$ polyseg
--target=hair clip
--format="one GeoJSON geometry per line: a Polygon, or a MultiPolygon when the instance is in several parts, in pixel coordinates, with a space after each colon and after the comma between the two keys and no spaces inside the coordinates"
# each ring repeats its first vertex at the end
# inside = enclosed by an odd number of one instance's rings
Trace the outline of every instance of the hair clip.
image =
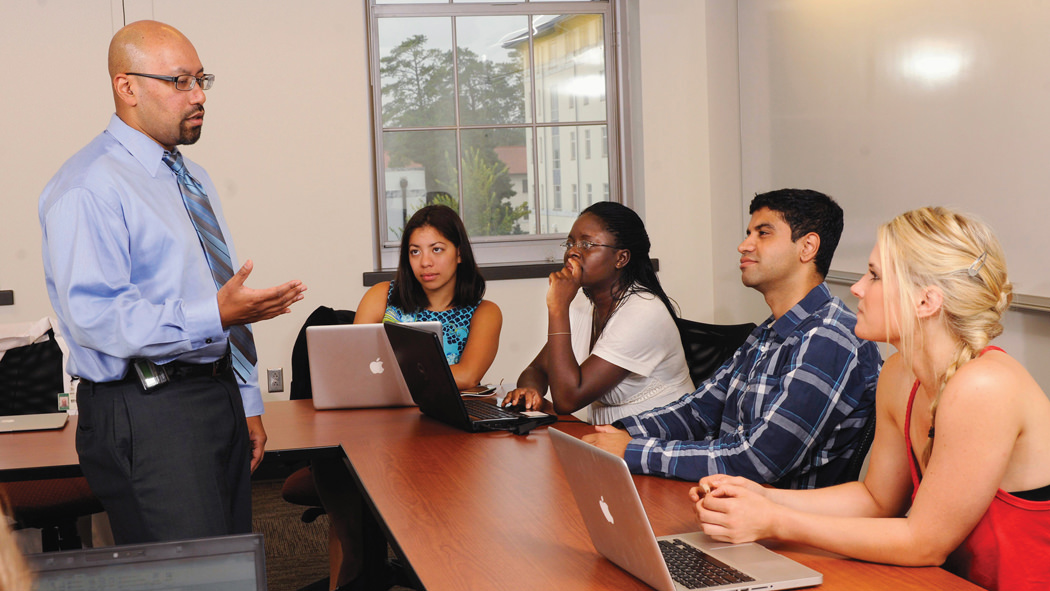
{"type": "Polygon", "coordinates": [[[982,252],[969,267],[967,272],[970,277],[977,277],[978,274],[983,267],[985,263],[987,255],[987,252],[982,252]]]}

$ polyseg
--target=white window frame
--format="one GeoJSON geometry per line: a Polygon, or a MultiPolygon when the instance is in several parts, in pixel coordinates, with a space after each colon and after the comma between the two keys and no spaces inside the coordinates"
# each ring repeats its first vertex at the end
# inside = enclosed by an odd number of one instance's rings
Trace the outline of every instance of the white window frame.
{"type": "MultiPolygon", "coordinates": [[[[626,86],[625,62],[631,54],[625,25],[631,10],[637,10],[632,0],[600,0],[569,2],[511,2],[495,4],[457,3],[429,4],[376,4],[376,0],[367,0],[370,75],[373,95],[373,135],[375,162],[373,213],[376,270],[396,269],[399,243],[386,241],[385,183],[382,157],[382,104],[378,42],[378,23],[381,18],[435,16],[472,16],[526,14],[535,16],[559,14],[603,14],[606,82],[601,98],[607,102],[605,125],[607,135],[609,178],[607,199],[634,206],[641,196],[635,194],[632,152],[629,148],[632,131],[628,110],[630,94],[626,86]]],[[[560,260],[563,252],[558,245],[565,239],[566,227],[557,234],[502,236],[471,236],[477,262],[483,265],[525,263],[560,260]]],[[[552,124],[535,122],[546,118],[542,114],[546,101],[531,100],[535,111],[529,128],[593,126],[594,121],[575,121],[552,124]]],[[[533,167],[543,167],[543,147],[536,141],[533,167]]],[[[530,195],[534,205],[546,197],[544,184],[536,182],[542,188],[530,195]]],[[[532,77],[528,88],[535,89],[535,72],[530,70],[532,77]]]]}

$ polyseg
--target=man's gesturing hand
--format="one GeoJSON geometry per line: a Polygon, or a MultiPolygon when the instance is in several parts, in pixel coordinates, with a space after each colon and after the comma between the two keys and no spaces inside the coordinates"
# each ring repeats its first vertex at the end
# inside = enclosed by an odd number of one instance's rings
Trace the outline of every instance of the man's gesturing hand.
{"type": "Polygon", "coordinates": [[[303,293],[307,288],[300,280],[293,280],[279,286],[263,289],[252,289],[244,285],[253,268],[252,260],[248,260],[218,292],[217,297],[221,321],[224,329],[234,325],[242,325],[269,319],[290,312],[290,305],[304,298],[303,293]]]}

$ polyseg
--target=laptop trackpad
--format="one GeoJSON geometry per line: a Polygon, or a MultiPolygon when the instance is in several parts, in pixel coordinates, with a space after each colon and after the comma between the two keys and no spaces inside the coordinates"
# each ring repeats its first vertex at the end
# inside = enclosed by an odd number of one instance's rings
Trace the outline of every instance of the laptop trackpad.
{"type": "Polygon", "coordinates": [[[744,570],[753,576],[759,576],[765,573],[767,567],[783,566],[783,558],[757,543],[746,543],[719,547],[710,547],[705,550],[713,557],[728,564],[744,570]]]}

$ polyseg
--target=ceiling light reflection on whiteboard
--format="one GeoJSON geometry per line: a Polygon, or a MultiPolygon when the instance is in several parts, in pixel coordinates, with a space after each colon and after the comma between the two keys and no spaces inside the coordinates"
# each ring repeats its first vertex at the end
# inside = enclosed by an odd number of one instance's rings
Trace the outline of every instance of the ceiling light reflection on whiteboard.
{"type": "Polygon", "coordinates": [[[936,49],[918,49],[903,59],[902,72],[904,76],[929,86],[936,86],[955,81],[969,65],[970,59],[960,51],[940,48],[936,49]]]}

